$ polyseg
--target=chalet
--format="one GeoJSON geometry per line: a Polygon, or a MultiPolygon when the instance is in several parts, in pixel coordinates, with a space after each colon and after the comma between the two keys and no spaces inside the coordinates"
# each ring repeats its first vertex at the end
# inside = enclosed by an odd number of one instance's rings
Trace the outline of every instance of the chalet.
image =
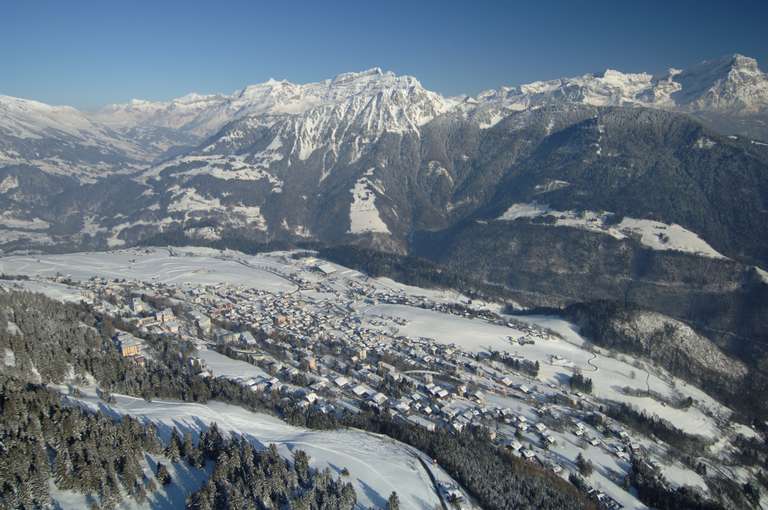
{"type": "Polygon", "coordinates": [[[175,318],[173,311],[169,308],[164,309],[164,310],[156,312],[155,317],[158,322],[163,323],[174,320],[175,318]]]}
{"type": "Polygon", "coordinates": [[[131,310],[135,313],[140,313],[144,311],[146,311],[147,307],[143,300],[139,297],[134,297],[131,301],[131,310]]]}
{"type": "Polygon", "coordinates": [[[137,319],[136,322],[137,327],[142,328],[147,328],[149,327],[157,324],[157,320],[153,316],[151,317],[145,317],[137,319]]]}
{"type": "Polygon", "coordinates": [[[471,399],[476,401],[476,402],[480,403],[484,402],[485,398],[482,392],[478,390],[471,392],[469,395],[471,399]]]}
{"type": "Polygon", "coordinates": [[[170,320],[163,323],[163,329],[168,332],[174,334],[175,334],[179,333],[180,327],[180,325],[178,321],[174,320],[170,320]]]}
{"type": "Polygon", "coordinates": [[[420,416],[416,415],[412,415],[406,419],[411,423],[420,426],[426,429],[432,433],[436,428],[435,423],[420,416]]]}
{"type": "Polygon", "coordinates": [[[330,275],[336,272],[336,269],[332,264],[328,263],[322,263],[315,266],[315,270],[322,274],[326,276],[330,275]]]}
{"type": "Polygon", "coordinates": [[[338,387],[343,388],[349,384],[349,379],[343,376],[339,376],[333,381],[338,387]]]}
{"type": "Polygon", "coordinates": [[[404,414],[407,414],[410,410],[410,406],[409,402],[404,399],[400,399],[395,406],[395,409],[400,412],[404,414]]]}
{"type": "Polygon", "coordinates": [[[239,341],[244,344],[247,345],[256,345],[257,343],[256,339],[250,331],[244,331],[246,332],[241,332],[239,336],[239,341]]]}
{"type": "Polygon", "coordinates": [[[118,332],[115,337],[115,341],[123,357],[133,357],[141,355],[142,344],[141,340],[126,332],[118,332]]]}
{"type": "Polygon", "coordinates": [[[319,391],[326,388],[328,384],[326,380],[321,379],[316,381],[310,385],[310,388],[316,391],[319,391]]]}
{"type": "Polygon", "coordinates": [[[376,393],[370,397],[371,400],[377,404],[381,405],[385,403],[388,399],[387,395],[384,394],[384,393],[378,392],[376,393]]]}
{"type": "Polygon", "coordinates": [[[212,326],[212,322],[210,318],[206,315],[199,312],[192,312],[191,315],[194,322],[197,327],[205,334],[210,333],[212,326]]]}
{"type": "Polygon", "coordinates": [[[225,344],[234,343],[239,340],[239,334],[231,331],[221,329],[216,331],[214,335],[214,340],[219,344],[225,344]]]}

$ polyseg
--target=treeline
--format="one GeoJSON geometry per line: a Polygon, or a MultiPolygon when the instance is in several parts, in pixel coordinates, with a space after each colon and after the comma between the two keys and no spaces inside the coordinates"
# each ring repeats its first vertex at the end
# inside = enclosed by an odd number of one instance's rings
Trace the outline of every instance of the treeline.
{"type": "Polygon", "coordinates": [[[318,252],[320,257],[331,261],[360,271],[374,277],[388,277],[399,282],[420,287],[435,288],[447,288],[454,289],[472,298],[485,299],[504,299],[512,297],[508,290],[501,286],[478,281],[422,258],[406,255],[387,253],[355,246],[344,245],[320,248],[318,252]]]}
{"type": "Polygon", "coordinates": [[[698,453],[706,449],[707,445],[705,440],[699,436],[688,434],[663,419],[642,412],[625,403],[619,403],[608,406],[602,409],[606,415],[638,431],[647,436],[653,436],[666,443],[686,453],[698,453]]]}
{"type": "Polygon", "coordinates": [[[509,368],[515,371],[525,373],[533,377],[537,376],[540,369],[540,365],[538,361],[533,361],[512,356],[505,352],[490,350],[490,359],[500,362],[509,368]]]}
{"type": "Polygon", "coordinates": [[[212,427],[201,436],[201,444],[207,458],[215,461],[215,467],[206,484],[189,498],[187,509],[194,510],[232,509],[252,510],[272,508],[289,508],[293,510],[307,510],[324,509],[353,510],[357,497],[352,484],[333,477],[328,468],[319,472],[311,468],[309,456],[301,450],[294,450],[292,463],[282,458],[273,444],[263,452],[256,451],[247,439],[237,438],[224,442],[216,428],[212,427]]]}
{"type": "MultiPolygon", "coordinates": [[[[258,253],[277,251],[286,251],[298,249],[308,249],[313,250],[321,247],[320,243],[308,241],[298,241],[294,242],[283,240],[276,240],[264,242],[237,235],[226,235],[216,240],[190,239],[183,230],[179,229],[160,233],[138,242],[137,246],[176,246],[180,247],[187,246],[199,246],[222,250],[229,249],[252,255],[258,253]]],[[[204,224],[194,225],[198,227],[209,226],[204,224]]]]}
{"type": "Polygon", "coordinates": [[[577,390],[586,393],[591,393],[593,388],[593,382],[591,378],[586,377],[581,373],[577,371],[571,376],[570,381],[570,386],[573,390],[577,390]]]}
{"type": "Polygon", "coordinates": [[[639,459],[633,459],[628,477],[628,481],[637,491],[638,498],[645,504],[652,508],[659,510],[726,510],[721,504],[705,498],[697,491],[686,486],[673,488],[662,478],[652,466],[639,459]]]}

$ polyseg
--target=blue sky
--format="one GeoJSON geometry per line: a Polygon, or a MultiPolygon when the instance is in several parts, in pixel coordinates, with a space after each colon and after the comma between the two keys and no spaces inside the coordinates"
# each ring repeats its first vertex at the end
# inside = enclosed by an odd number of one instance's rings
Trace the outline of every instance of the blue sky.
{"type": "Polygon", "coordinates": [[[299,82],[316,81],[342,72],[377,67],[415,76],[427,87],[445,94],[473,93],[498,86],[599,71],[608,67],[625,71],[660,71],[670,66],[685,67],[708,58],[738,52],[757,58],[764,70],[768,59],[768,1],[599,1],[416,1],[225,1],[77,1],[7,0],[0,12],[0,93],[89,109],[134,98],[164,100],[191,92],[229,92],[272,77],[299,82]]]}

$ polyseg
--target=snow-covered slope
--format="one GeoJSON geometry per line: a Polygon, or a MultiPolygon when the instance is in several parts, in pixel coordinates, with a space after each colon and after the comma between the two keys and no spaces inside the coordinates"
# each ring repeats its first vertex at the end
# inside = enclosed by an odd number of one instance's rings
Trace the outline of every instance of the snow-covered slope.
{"type": "MultiPolygon", "coordinates": [[[[414,77],[400,76],[375,68],[361,73],[346,73],[321,82],[302,85],[274,81],[248,87],[232,97],[219,108],[204,112],[185,124],[183,129],[211,129],[234,111],[244,116],[228,123],[196,148],[149,169],[138,178],[139,182],[153,187],[157,210],[162,211],[180,195],[205,196],[208,202],[257,208],[265,214],[261,229],[266,232],[284,231],[305,238],[314,226],[312,206],[327,210],[339,207],[349,208],[344,221],[350,224],[338,234],[391,233],[386,220],[387,201],[383,197],[389,191],[376,171],[392,165],[393,157],[376,147],[384,139],[415,146],[421,135],[421,126],[453,107],[453,102],[423,88],[414,77]],[[323,205],[311,203],[320,199],[326,200],[323,205]],[[169,190],[174,190],[174,197],[168,197],[169,190]]],[[[338,222],[328,217],[329,228],[335,228],[338,222]]],[[[237,227],[233,221],[220,221],[224,226],[237,227]]],[[[207,217],[214,207],[195,215],[207,217]]],[[[166,211],[170,214],[183,212],[177,207],[166,211]]]]}
{"type": "MultiPolygon", "coordinates": [[[[151,402],[116,394],[114,403],[109,406],[110,411],[129,415],[161,425],[181,427],[197,434],[201,429],[215,423],[226,433],[242,435],[260,448],[275,443],[280,454],[290,459],[294,449],[301,449],[309,454],[312,467],[321,470],[327,468],[337,477],[345,467],[350,471],[349,481],[355,487],[359,504],[366,507],[383,507],[389,494],[397,492],[404,508],[428,510],[440,505],[440,500],[427,473],[418,459],[429,460],[422,452],[397,441],[353,429],[332,431],[319,431],[297,428],[269,415],[250,412],[238,407],[214,401],[203,404],[159,400],[151,402]]],[[[103,403],[90,395],[78,400],[82,405],[91,408],[105,407],[103,403]]],[[[434,472],[439,479],[453,481],[442,469],[435,467],[434,472]]]]}

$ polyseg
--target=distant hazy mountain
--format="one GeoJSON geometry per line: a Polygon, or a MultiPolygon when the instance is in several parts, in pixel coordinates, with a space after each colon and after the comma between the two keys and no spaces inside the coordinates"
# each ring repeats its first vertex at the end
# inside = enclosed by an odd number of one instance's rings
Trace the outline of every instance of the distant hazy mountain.
{"type": "Polygon", "coordinates": [[[93,120],[85,114],[73,108],[64,106],[51,106],[39,102],[0,95],[0,168],[15,165],[33,165],[48,173],[64,175],[86,180],[102,178],[108,174],[135,170],[149,161],[149,156],[132,140],[93,120]]]}

